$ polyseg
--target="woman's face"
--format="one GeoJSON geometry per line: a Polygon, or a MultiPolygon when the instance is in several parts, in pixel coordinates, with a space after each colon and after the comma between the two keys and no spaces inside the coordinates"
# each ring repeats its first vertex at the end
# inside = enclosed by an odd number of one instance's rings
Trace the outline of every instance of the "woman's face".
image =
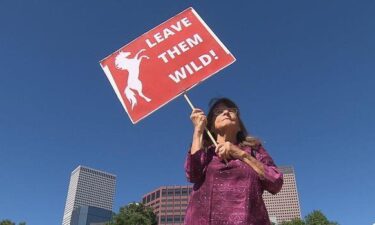
{"type": "Polygon", "coordinates": [[[237,113],[237,109],[235,108],[230,108],[223,104],[219,104],[213,111],[214,119],[214,127],[217,132],[217,133],[224,132],[233,132],[237,133],[240,129],[237,113]]]}

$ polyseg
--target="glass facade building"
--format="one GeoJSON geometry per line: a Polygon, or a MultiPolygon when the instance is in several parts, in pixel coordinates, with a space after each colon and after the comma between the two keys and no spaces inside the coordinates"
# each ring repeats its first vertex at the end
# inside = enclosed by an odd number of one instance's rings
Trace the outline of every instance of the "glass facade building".
{"type": "Polygon", "coordinates": [[[79,206],[73,210],[70,225],[83,225],[104,224],[109,221],[111,220],[112,215],[112,211],[95,207],[89,206],[79,206]]]}
{"type": "Polygon", "coordinates": [[[112,212],[113,203],[115,191],[116,180],[116,176],[109,173],[86,167],[78,166],[71,174],[68,193],[64,213],[62,225],[71,225],[74,210],[77,214],[84,213],[84,206],[89,206],[93,208],[87,208],[88,212],[90,212],[90,218],[93,218],[93,212],[99,212],[99,217],[102,216],[104,211],[97,210],[98,208],[112,212]]]}

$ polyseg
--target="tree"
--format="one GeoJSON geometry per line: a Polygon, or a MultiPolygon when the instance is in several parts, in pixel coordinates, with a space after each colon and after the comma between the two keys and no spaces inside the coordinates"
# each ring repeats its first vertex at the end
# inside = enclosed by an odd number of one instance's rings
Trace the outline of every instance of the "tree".
{"type": "Polygon", "coordinates": [[[290,221],[286,221],[281,223],[281,225],[306,225],[304,221],[299,218],[296,218],[290,221]]]}
{"type": "Polygon", "coordinates": [[[329,221],[325,215],[319,210],[315,210],[309,214],[305,217],[305,221],[306,225],[338,225],[338,223],[337,222],[329,221]]]}
{"type": "Polygon", "coordinates": [[[333,222],[328,220],[326,216],[319,210],[314,210],[314,211],[308,214],[305,218],[305,220],[302,220],[298,218],[294,219],[291,221],[286,221],[281,223],[281,225],[340,225],[336,222],[333,222]]]}
{"type": "MultiPolygon", "coordinates": [[[[6,219],[7,220],[2,220],[0,221],[0,225],[17,225],[15,223],[10,220],[6,219]]],[[[20,225],[26,225],[26,223],[25,222],[21,222],[21,223],[18,224],[20,225]]]]}
{"type": "Polygon", "coordinates": [[[112,221],[107,224],[109,225],[157,225],[157,220],[156,216],[151,208],[144,206],[144,204],[140,203],[131,203],[126,206],[120,208],[119,213],[113,216],[112,221]]]}
{"type": "Polygon", "coordinates": [[[16,224],[9,220],[2,220],[1,222],[0,220],[0,225],[14,225],[16,224]]]}

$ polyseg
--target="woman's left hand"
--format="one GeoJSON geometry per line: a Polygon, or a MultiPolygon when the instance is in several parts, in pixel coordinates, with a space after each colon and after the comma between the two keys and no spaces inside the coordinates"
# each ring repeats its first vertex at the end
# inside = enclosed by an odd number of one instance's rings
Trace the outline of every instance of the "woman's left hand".
{"type": "Polygon", "coordinates": [[[230,142],[219,143],[215,150],[216,153],[220,159],[224,160],[228,160],[232,158],[237,159],[242,159],[244,151],[242,150],[235,145],[230,142]]]}

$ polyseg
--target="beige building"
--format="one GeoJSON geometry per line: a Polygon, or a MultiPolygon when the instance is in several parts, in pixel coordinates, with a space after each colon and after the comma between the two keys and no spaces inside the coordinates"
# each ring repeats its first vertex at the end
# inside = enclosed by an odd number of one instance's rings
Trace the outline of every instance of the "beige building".
{"type": "MultiPolygon", "coordinates": [[[[188,203],[190,194],[192,190],[192,185],[188,185],[184,186],[163,186],[144,195],[142,201],[145,205],[154,208],[154,213],[158,216],[158,225],[182,225],[184,220],[185,213],[188,203]]],[[[284,184],[280,192],[276,195],[272,195],[266,192],[263,195],[264,200],[270,216],[270,220],[276,224],[295,218],[301,218],[301,214],[297,189],[293,167],[279,167],[284,174],[284,184]]]]}
{"type": "Polygon", "coordinates": [[[279,167],[279,168],[283,174],[284,182],[283,186],[281,190],[278,194],[274,195],[271,194],[266,191],[264,192],[263,197],[264,201],[270,217],[271,221],[275,223],[280,223],[284,221],[289,221],[295,218],[301,218],[301,213],[296,181],[295,175],[293,167],[287,166],[289,167],[279,167]]]}

